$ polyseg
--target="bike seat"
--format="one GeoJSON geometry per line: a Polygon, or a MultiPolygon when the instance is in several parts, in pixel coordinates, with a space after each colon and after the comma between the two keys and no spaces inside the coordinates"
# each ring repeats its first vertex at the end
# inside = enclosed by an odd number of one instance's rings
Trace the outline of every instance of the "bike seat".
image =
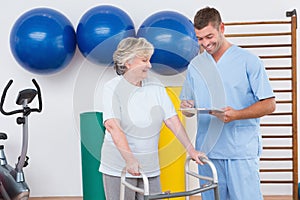
{"type": "Polygon", "coordinates": [[[6,140],[7,138],[7,134],[2,132],[0,132],[0,140],[6,140]]]}

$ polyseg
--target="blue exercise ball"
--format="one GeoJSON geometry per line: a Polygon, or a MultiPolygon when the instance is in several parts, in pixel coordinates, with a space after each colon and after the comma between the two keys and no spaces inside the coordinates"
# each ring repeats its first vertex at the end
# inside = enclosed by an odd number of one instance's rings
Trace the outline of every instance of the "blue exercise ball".
{"type": "Polygon", "coordinates": [[[199,50],[199,46],[195,35],[193,23],[189,19],[183,15],[177,12],[173,11],[160,11],[148,17],[142,24],[138,30],[137,37],[143,37],[145,38],[154,45],[155,49],[154,53],[151,59],[152,66],[152,70],[157,73],[163,75],[174,75],[185,71],[190,61],[198,54],[199,50]]]}
{"type": "Polygon", "coordinates": [[[74,55],[76,48],[76,37],[75,30],[69,20],[64,15],[57,11],[49,8],[36,8],[25,13],[19,17],[13,26],[10,35],[10,47],[13,55],[19,64],[28,71],[38,74],[52,74],[62,70],[68,65],[74,55]]]}
{"type": "Polygon", "coordinates": [[[77,27],[76,33],[77,37],[77,41],[80,52],[90,61],[97,64],[111,64],[113,54],[121,40],[127,37],[135,37],[135,31],[134,24],[129,15],[125,12],[119,8],[113,6],[107,5],[102,5],[93,8],[87,11],[81,18],[77,27]]]}

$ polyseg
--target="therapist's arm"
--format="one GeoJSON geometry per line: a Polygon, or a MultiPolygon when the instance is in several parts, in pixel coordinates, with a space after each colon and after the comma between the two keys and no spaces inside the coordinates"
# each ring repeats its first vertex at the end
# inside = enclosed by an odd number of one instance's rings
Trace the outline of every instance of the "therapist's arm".
{"type": "Polygon", "coordinates": [[[104,122],[104,125],[107,131],[111,134],[113,141],[115,145],[118,149],[124,159],[126,163],[126,168],[127,172],[135,176],[139,176],[140,175],[139,168],[140,166],[138,161],[133,154],[128,144],[128,142],[126,136],[122,130],[120,126],[120,124],[119,120],[115,119],[109,119],[104,122]]]}
{"type": "Polygon", "coordinates": [[[215,114],[218,118],[224,122],[230,122],[234,120],[248,119],[251,118],[259,118],[266,115],[270,114],[274,112],[276,108],[276,105],[275,98],[269,98],[267,99],[261,100],[255,103],[250,106],[240,110],[235,110],[234,108],[230,107],[226,107],[224,108],[224,112],[222,116],[218,116],[218,114],[215,114]]]}
{"type": "Polygon", "coordinates": [[[166,120],[165,121],[166,126],[172,131],[185,148],[188,153],[192,158],[194,160],[199,164],[203,164],[199,158],[200,157],[202,157],[207,158],[205,154],[202,152],[200,152],[196,151],[189,138],[184,127],[181,122],[178,116],[179,115],[174,115],[174,116],[169,118],[166,120]]]}

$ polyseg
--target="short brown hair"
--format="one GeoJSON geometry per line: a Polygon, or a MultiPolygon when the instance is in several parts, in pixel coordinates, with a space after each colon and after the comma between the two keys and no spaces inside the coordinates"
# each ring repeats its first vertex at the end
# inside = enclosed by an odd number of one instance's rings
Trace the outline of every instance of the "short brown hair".
{"type": "Polygon", "coordinates": [[[201,9],[200,9],[196,14],[194,18],[194,27],[199,30],[207,26],[211,23],[211,25],[215,27],[216,28],[218,28],[222,21],[219,11],[214,8],[206,7],[201,9]]]}

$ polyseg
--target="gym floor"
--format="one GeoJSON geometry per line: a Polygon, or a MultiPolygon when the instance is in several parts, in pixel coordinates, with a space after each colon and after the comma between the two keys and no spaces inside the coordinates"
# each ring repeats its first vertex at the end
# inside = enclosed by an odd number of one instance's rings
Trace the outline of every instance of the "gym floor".
{"type": "MultiPolygon", "coordinates": [[[[30,200],[82,200],[82,197],[31,197],[30,200]]],[[[264,200],[292,200],[292,197],[290,196],[264,196],[264,200]]],[[[201,200],[201,198],[199,197],[190,197],[190,200],[201,200]]]]}

